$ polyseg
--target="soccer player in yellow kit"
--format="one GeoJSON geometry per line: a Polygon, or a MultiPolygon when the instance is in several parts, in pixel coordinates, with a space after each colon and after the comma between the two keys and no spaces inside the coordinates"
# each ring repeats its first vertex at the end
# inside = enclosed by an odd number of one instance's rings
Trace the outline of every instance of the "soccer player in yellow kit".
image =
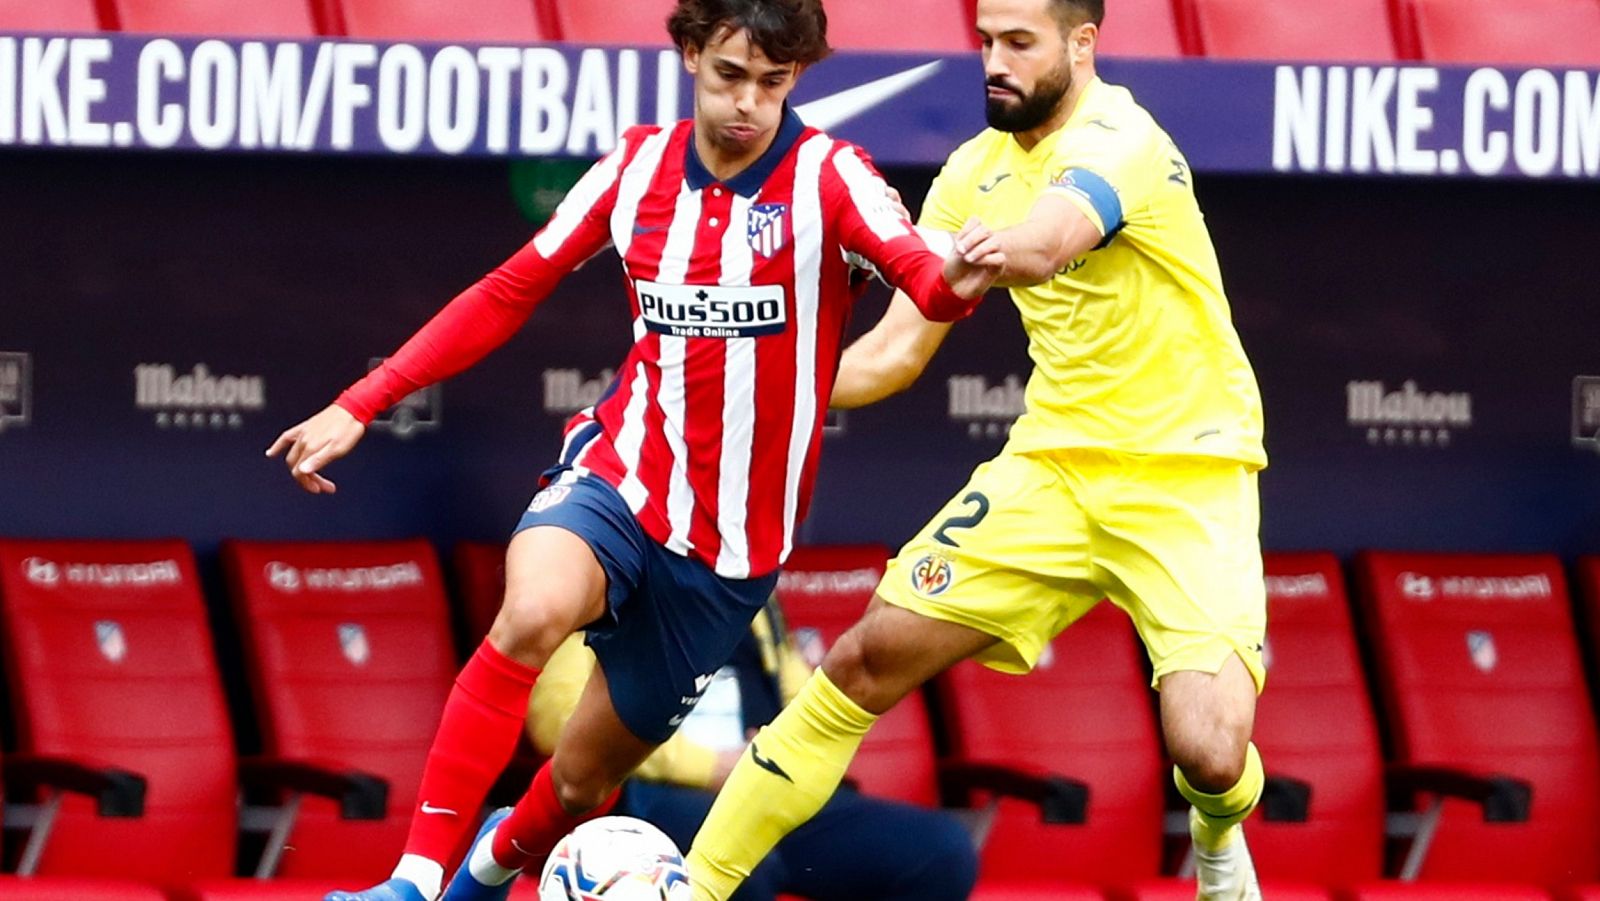
{"type": "MultiPolygon", "coordinates": [[[[970,656],[1004,672],[1027,673],[1050,639],[1106,597],[1132,617],[1153,664],[1163,730],[1180,792],[1189,800],[1201,901],[1261,897],[1239,823],[1257,806],[1265,777],[1251,737],[1256,699],[1265,679],[1261,653],[1266,621],[1256,474],[1265,464],[1259,391],[1231,320],[1215,255],[1182,153],[1129,92],[1097,79],[1094,59],[1104,0],[978,0],[977,29],[983,41],[989,128],[955,151],[929,191],[921,225],[953,232],[971,215],[997,228],[1007,261],[1003,278],[1022,317],[1034,366],[1022,415],[1002,453],[984,464],[892,562],[865,617],[842,638],[796,700],[756,738],[728,781],[690,852],[695,901],[724,901],[781,836],[809,818],[830,797],[873,720],[936,673],[970,656]]],[[[846,351],[832,398],[836,407],[859,407],[903,388],[916,377],[949,329],[926,321],[899,295],[882,321],[846,351]]]]}

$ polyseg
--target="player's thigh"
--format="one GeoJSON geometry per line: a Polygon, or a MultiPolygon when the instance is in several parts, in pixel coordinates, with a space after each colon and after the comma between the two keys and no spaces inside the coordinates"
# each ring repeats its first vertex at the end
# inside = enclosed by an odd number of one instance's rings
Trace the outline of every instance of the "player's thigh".
{"type": "Polygon", "coordinates": [[[589,545],[580,535],[557,526],[539,526],[518,532],[508,545],[505,565],[506,583],[505,598],[496,625],[514,620],[543,622],[547,620],[564,627],[566,634],[599,617],[605,610],[606,574],[589,545]]]}
{"type": "Polygon", "coordinates": [[[890,562],[877,594],[888,604],[928,618],[963,625],[999,640],[979,654],[979,659],[997,669],[1013,672],[1030,671],[1050,639],[1100,598],[1091,584],[1088,523],[1081,503],[1053,465],[1034,456],[1004,453],[975,470],[970,480],[890,562]]]}
{"type": "Polygon", "coordinates": [[[533,666],[542,666],[560,642],[578,628],[601,619],[637,589],[642,580],[649,540],[616,490],[596,477],[564,477],[537,493],[517,527],[506,554],[506,593],[489,638],[496,647],[533,666]]]}
{"type": "Polygon", "coordinates": [[[1106,501],[1097,507],[1094,556],[1097,576],[1113,600],[1131,614],[1151,658],[1156,685],[1169,673],[1189,671],[1217,675],[1232,656],[1243,662],[1258,691],[1266,679],[1261,657],[1266,625],[1266,603],[1259,535],[1259,501],[1255,474],[1238,465],[1208,460],[1147,461],[1104,475],[1099,490],[1106,501]]]}
{"type": "Polygon", "coordinates": [[[786,877],[781,890],[821,901],[852,901],[861,897],[883,901],[959,901],[968,897],[976,878],[977,856],[969,834],[955,819],[939,811],[867,797],[850,792],[838,792],[813,819],[799,827],[777,845],[785,863],[786,877]]]}

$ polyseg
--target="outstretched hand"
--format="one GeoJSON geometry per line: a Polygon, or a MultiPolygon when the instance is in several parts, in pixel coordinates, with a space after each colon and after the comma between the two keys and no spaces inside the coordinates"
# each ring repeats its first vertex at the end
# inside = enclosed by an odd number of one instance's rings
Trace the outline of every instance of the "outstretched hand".
{"type": "Polygon", "coordinates": [[[956,293],[970,300],[978,298],[990,288],[1003,270],[1006,260],[998,236],[976,218],[971,218],[954,237],[954,245],[946,257],[944,265],[945,279],[956,293]]]}
{"type": "Polygon", "coordinates": [[[273,457],[287,450],[285,461],[294,479],[307,491],[314,494],[335,493],[336,485],[320,473],[323,468],[349,453],[364,435],[365,427],[356,417],[338,405],[331,405],[310,418],[284,431],[266,451],[266,456],[273,457]]]}

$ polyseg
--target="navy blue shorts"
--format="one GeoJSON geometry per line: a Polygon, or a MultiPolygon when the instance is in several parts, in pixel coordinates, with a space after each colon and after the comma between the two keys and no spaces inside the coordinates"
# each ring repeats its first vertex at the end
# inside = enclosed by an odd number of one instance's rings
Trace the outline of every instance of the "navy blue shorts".
{"type": "Polygon", "coordinates": [[[518,523],[517,532],[536,526],[555,526],[576,534],[589,545],[606,573],[608,615],[586,627],[587,640],[606,676],[613,705],[626,727],[643,741],[666,742],[697,703],[716,672],[727,662],[776,586],[777,572],[750,580],[724,579],[702,562],[670,552],[647,535],[619,493],[606,481],[592,475],[559,480],[566,466],[545,474],[550,481],[518,523]]]}

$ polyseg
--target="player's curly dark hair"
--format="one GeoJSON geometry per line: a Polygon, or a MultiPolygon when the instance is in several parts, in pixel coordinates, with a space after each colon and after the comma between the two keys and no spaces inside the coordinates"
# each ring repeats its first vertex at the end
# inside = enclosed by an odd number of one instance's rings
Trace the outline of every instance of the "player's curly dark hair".
{"type": "Polygon", "coordinates": [[[827,41],[827,19],[820,0],[680,0],[666,22],[668,31],[681,53],[691,47],[702,49],[723,27],[748,31],[751,41],[770,59],[779,64],[795,62],[806,66],[826,58],[831,51],[827,41]]]}

